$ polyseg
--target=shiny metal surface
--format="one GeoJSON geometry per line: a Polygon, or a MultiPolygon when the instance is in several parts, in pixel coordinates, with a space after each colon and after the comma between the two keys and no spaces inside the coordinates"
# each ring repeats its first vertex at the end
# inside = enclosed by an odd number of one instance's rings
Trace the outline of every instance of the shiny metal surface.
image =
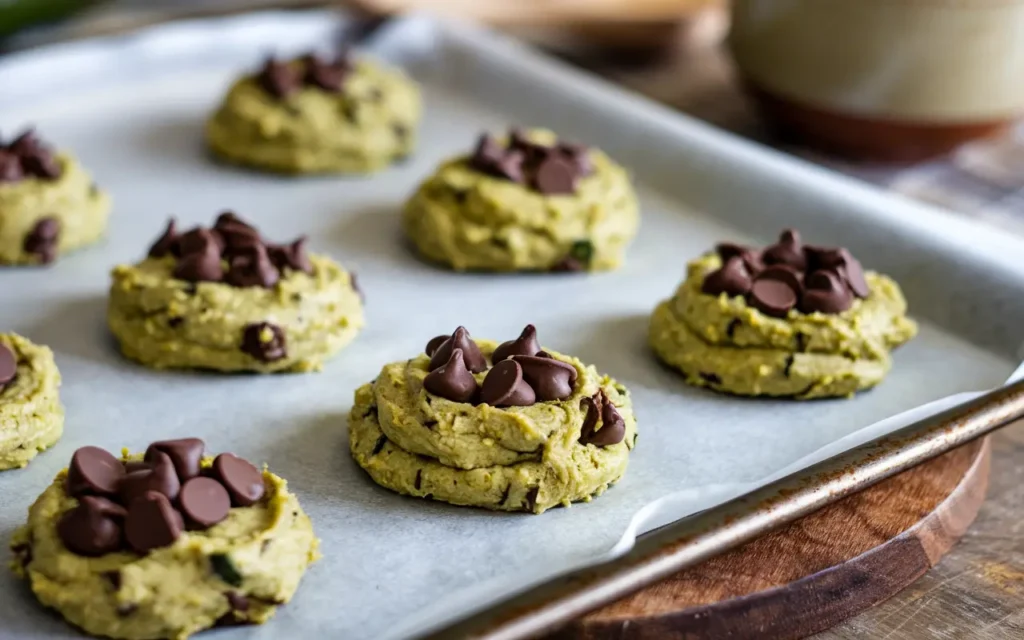
{"type": "Polygon", "coordinates": [[[449,626],[420,637],[432,639],[469,638],[492,640],[510,640],[534,637],[677,572],[748,541],[780,525],[793,521],[822,507],[1024,417],[1024,379],[920,421],[891,434],[820,463],[739,498],[667,526],[640,538],[632,550],[613,561],[557,578],[449,626]]]}

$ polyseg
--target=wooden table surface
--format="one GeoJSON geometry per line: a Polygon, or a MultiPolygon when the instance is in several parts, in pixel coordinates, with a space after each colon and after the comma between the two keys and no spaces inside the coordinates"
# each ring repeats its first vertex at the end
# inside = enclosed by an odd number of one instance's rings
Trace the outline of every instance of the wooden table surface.
{"type": "MultiPolygon", "coordinates": [[[[934,569],[898,596],[817,637],[821,640],[895,640],[954,639],[1007,640],[1024,638],[1024,423],[1003,430],[993,438],[993,454],[989,496],[977,519],[962,540],[934,569]]],[[[730,62],[718,43],[725,28],[724,16],[712,13],[684,27],[685,35],[666,57],[643,65],[614,64],[591,57],[577,60],[593,71],[707,121],[768,144],[772,144],[733,81],[730,62]]],[[[799,150],[792,151],[911,196],[933,201],[1013,232],[1024,233],[1024,134],[1011,139],[974,145],[947,160],[901,169],[849,166],[799,150]]],[[[60,35],[77,37],[122,30],[109,25],[125,15],[109,11],[93,24],[60,35]]],[[[123,2],[134,7],[143,3],[123,2]]]]}
{"type": "MultiPolygon", "coordinates": [[[[914,585],[888,601],[818,636],[818,640],[910,640],[941,639],[1018,640],[1024,637],[1024,422],[995,434],[989,494],[974,525],[946,557],[914,585]]],[[[773,141],[763,129],[733,81],[731,63],[719,43],[725,22],[711,18],[692,24],[686,38],[667,58],[643,65],[625,66],[585,59],[576,61],[604,76],[710,122],[771,145],[773,141]]],[[[862,167],[846,165],[799,150],[793,152],[910,195],[934,201],[980,219],[979,224],[994,224],[1024,234],[1024,200],[1013,202],[1024,183],[1024,172],[1011,184],[1003,183],[992,193],[987,175],[972,159],[981,154],[989,159],[1006,157],[1007,141],[983,143],[954,158],[912,167],[862,167]],[[965,175],[950,188],[949,174],[965,175]]]]}

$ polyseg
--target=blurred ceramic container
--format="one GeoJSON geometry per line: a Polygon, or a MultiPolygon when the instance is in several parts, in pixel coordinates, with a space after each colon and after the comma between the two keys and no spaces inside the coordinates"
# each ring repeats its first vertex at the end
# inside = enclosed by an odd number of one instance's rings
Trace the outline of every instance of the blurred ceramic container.
{"type": "Polygon", "coordinates": [[[784,133],[839,154],[862,159],[912,161],[944,153],[965,141],[997,132],[1024,113],[1024,0],[733,0],[733,24],[729,42],[741,76],[767,118],[784,133]]]}

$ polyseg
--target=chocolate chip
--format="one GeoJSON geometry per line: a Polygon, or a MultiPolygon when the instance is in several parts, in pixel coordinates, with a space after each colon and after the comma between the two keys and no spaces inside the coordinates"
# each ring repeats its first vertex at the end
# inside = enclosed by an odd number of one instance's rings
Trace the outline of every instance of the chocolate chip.
{"type": "Polygon", "coordinates": [[[464,327],[460,326],[453,332],[452,336],[439,345],[431,356],[429,367],[431,371],[448,362],[453,351],[457,349],[461,350],[467,367],[470,372],[477,373],[487,369],[487,362],[476,344],[471,338],[469,333],[464,327]]]}
{"type": "Polygon", "coordinates": [[[814,313],[835,314],[848,310],[852,305],[853,299],[846,285],[841,280],[839,275],[833,271],[821,269],[809,275],[806,280],[806,289],[802,295],[799,310],[804,313],[814,313]]]}
{"type": "Polygon", "coordinates": [[[229,605],[233,611],[247,611],[250,605],[249,600],[247,597],[235,591],[228,591],[225,595],[228,601],[229,605]]]}
{"type": "Polygon", "coordinates": [[[625,426],[623,418],[601,390],[591,398],[584,398],[581,402],[581,408],[586,408],[587,412],[581,427],[580,443],[586,445],[592,444],[600,447],[613,445],[622,441],[625,433],[625,426]],[[597,430],[598,416],[602,424],[601,428],[597,430]]]}
{"type": "Polygon", "coordinates": [[[795,362],[795,355],[790,354],[786,359],[783,371],[783,375],[788,378],[790,375],[793,366],[795,362]]]}
{"type": "Polygon", "coordinates": [[[351,70],[348,60],[343,57],[339,58],[332,62],[328,62],[315,55],[305,56],[305,68],[304,83],[315,86],[326,91],[336,93],[341,91],[345,80],[351,70]]]}
{"type": "Polygon", "coordinates": [[[152,492],[159,493],[174,501],[177,498],[181,488],[181,484],[172,461],[168,455],[160,451],[152,451],[149,468],[137,470],[126,474],[119,484],[119,495],[123,504],[130,505],[135,499],[152,492]]]}
{"type": "Polygon", "coordinates": [[[507,502],[510,492],[511,488],[511,484],[506,484],[505,488],[498,504],[503,506],[507,502]]]}
{"type": "Polygon", "coordinates": [[[517,127],[510,129],[508,136],[509,140],[509,149],[520,152],[524,154],[526,163],[534,168],[545,158],[551,153],[552,149],[545,145],[534,142],[522,128],[517,127]]]}
{"type": "Polygon", "coordinates": [[[556,359],[533,356],[516,355],[511,358],[520,365],[523,377],[535,392],[537,401],[547,401],[562,400],[569,397],[573,392],[573,385],[577,377],[577,370],[571,365],[556,359]]]}
{"type": "Polygon", "coordinates": [[[712,373],[700,372],[699,375],[704,381],[710,384],[716,385],[721,384],[722,380],[717,374],[712,373]]]}
{"type": "Polygon", "coordinates": [[[501,146],[493,137],[488,134],[482,134],[478,139],[476,146],[469,160],[469,164],[472,168],[485,173],[493,174],[497,166],[501,161],[504,155],[504,150],[501,146]]]}
{"type": "Polygon", "coordinates": [[[43,264],[48,264],[56,258],[61,226],[60,221],[53,217],[45,217],[38,220],[23,242],[23,250],[27,253],[37,256],[43,264]]]}
{"type": "Polygon", "coordinates": [[[53,180],[59,178],[62,172],[60,165],[50,150],[46,149],[38,149],[31,152],[20,155],[20,160],[23,172],[27,176],[34,176],[43,179],[53,180]]]}
{"type": "Polygon", "coordinates": [[[124,527],[125,538],[131,548],[139,553],[146,553],[151,550],[173,544],[183,532],[183,522],[180,514],[175,511],[166,495],[153,491],[149,491],[133,500],[129,505],[124,527]]]}
{"type": "Polygon", "coordinates": [[[97,557],[119,550],[122,545],[122,522],[125,516],[124,509],[106,499],[92,496],[84,496],[78,505],[64,514],[58,522],[57,531],[65,547],[79,555],[90,557],[97,557]]]}
{"type": "Polygon", "coordinates": [[[22,180],[24,177],[20,159],[16,154],[0,149],[0,183],[7,182],[16,182],[22,180]]]}
{"type": "Polygon", "coordinates": [[[525,406],[533,405],[536,401],[536,394],[532,387],[524,380],[522,366],[514,360],[505,360],[496,364],[487,374],[481,386],[480,402],[496,407],[525,406]]]}
{"type": "Polygon", "coordinates": [[[442,344],[451,337],[447,335],[440,335],[431,339],[427,344],[424,351],[427,356],[432,356],[442,344]]]}
{"type": "Polygon", "coordinates": [[[170,218],[168,222],[167,226],[161,235],[150,248],[148,253],[148,257],[159,258],[170,254],[178,241],[178,236],[176,228],[176,222],[174,218],[170,218]]]}
{"type": "Polygon", "coordinates": [[[215,221],[214,230],[223,240],[223,250],[226,256],[233,256],[250,249],[255,245],[261,245],[262,241],[259,232],[254,226],[244,221],[232,212],[222,212],[215,221]]]}
{"type": "Polygon", "coordinates": [[[799,299],[800,285],[799,279],[793,272],[782,267],[771,267],[762,272],[754,281],[749,296],[749,301],[753,307],[769,316],[782,318],[786,316],[789,310],[795,307],[799,299]]]}
{"type": "Polygon", "coordinates": [[[533,178],[533,187],[543,195],[570,195],[576,192],[578,178],[578,168],[574,162],[558,155],[551,154],[539,164],[533,178]]]}
{"type": "Polygon", "coordinates": [[[263,476],[257,468],[247,461],[229,453],[222,453],[214,460],[213,467],[214,474],[220,481],[230,495],[232,506],[247,507],[259,501],[265,493],[265,486],[263,476]]]}
{"type": "Polygon", "coordinates": [[[794,229],[787,229],[782,232],[777,243],[765,249],[762,255],[762,259],[766,265],[783,264],[791,266],[800,271],[806,269],[806,259],[799,232],[794,229]]]}
{"type": "Polygon", "coordinates": [[[269,247],[268,252],[272,262],[278,269],[283,269],[286,267],[296,271],[300,271],[308,274],[312,274],[313,268],[305,249],[307,238],[304,236],[287,245],[278,245],[269,247]]]}
{"type": "Polygon", "coordinates": [[[854,294],[858,297],[863,299],[868,297],[870,293],[870,288],[866,280],[863,269],[859,261],[847,253],[845,264],[838,271],[841,276],[854,294]]]}
{"type": "Polygon", "coordinates": [[[211,241],[203,251],[190,253],[180,258],[172,273],[173,277],[189,282],[217,282],[223,279],[224,275],[221,261],[220,252],[215,244],[211,241]]]}
{"type": "Polygon", "coordinates": [[[66,488],[69,495],[76,497],[87,495],[113,496],[117,494],[120,482],[126,476],[124,467],[118,459],[105,450],[94,446],[88,446],[77,449],[72,457],[67,476],[67,483],[66,488]]]}
{"type": "Polygon", "coordinates": [[[132,460],[130,461],[124,461],[123,463],[126,473],[131,473],[135,471],[143,470],[152,468],[151,464],[147,462],[139,460],[132,460]]]}
{"type": "Polygon", "coordinates": [[[729,296],[746,295],[751,289],[753,282],[750,274],[741,257],[733,256],[728,259],[722,267],[708,274],[703,281],[701,288],[702,293],[717,296],[723,293],[729,296]]]}
{"type": "Polygon", "coordinates": [[[270,56],[266,61],[256,80],[264,90],[273,96],[279,98],[285,98],[294,93],[300,88],[300,73],[294,66],[286,62],[279,62],[270,56]]]}
{"type": "Polygon", "coordinates": [[[170,249],[177,256],[187,256],[191,254],[201,254],[211,251],[219,256],[224,247],[224,238],[218,231],[197,226],[180,235],[170,249]]]}
{"type": "Polygon", "coordinates": [[[721,243],[716,246],[716,251],[724,264],[734,257],[740,258],[751,274],[755,274],[762,269],[764,265],[761,259],[761,254],[753,248],[732,243],[721,243]]]}
{"type": "Polygon", "coordinates": [[[191,527],[207,529],[226,518],[231,507],[231,500],[227,490],[215,479],[204,477],[193,477],[182,486],[179,498],[179,503],[182,513],[191,527]]]}
{"type": "MultiPolygon", "coordinates": [[[[461,349],[457,348],[451,351],[448,361],[441,366],[433,370],[424,378],[423,387],[430,393],[449,400],[463,403],[472,401],[478,390],[477,382],[466,366],[465,357],[461,349]]],[[[438,350],[435,354],[435,358],[442,351],[438,350]]]]}
{"type": "Polygon", "coordinates": [[[0,343],[0,391],[16,377],[17,373],[17,358],[12,350],[4,344],[0,343]]]}
{"type": "Polygon", "coordinates": [[[593,171],[594,167],[590,157],[590,150],[586,145],[568,142],[560,142],[555,148],[575,164],[578,175],[582,177],[590,175],[593,171]]]}
{"type": "Polygon", "coordinates": [[[381,435],[376,442],[372,451],[371,454],[373,457],[381,452],[388,441],[387,436],[381,435]]]}
{"type": "Polygon", "coordinates": [[[504,342],[495,349],[492,355],[492,362],[499,362],[515,355],[535,356],[540,350],[540,346],[537,340],[535,327],[531,323],[524,328],[519,337],[515,340],[504,342]]]}
{"type": "Polygon", "coordinates": [[[225,279],[228,284],[239,287],[259,286],[265,288],[272,288],[280,280],[280,273],[271,261],[265,247],[259,244],[255,244],[247,247],[231,259],[229,269],[225,279]]]}
{"type": "Polygon", "coordinates": [[[243,581],[243,576],[228,554],[213,554],[210,556],[211,568],[226,584],[237,587],[241,585],[243,581]]]}
{"type": "Polygon", "coordinates": [[[414,483],[414,487],[417,491],[421,489],[422,475],[422,469],[418,469],[417,472],[414,483]]]}
{"type": "Polygon", "coordinates": [[[241,351],[262,362],[269,363],[287,357],[287,345],[284,331],[276,325],[266,322],[248,324],[243,331],[241,351]]]}
{"type": "Polygon", "coordinates": [[[168,326],[173,329],[178,327],[184,323],[184,318],[177,316],[170,316],[167,321],[168,326]]]}
{"type": "Polygon", "coordinates": [[[144,458],[146,462],[154,464],[158,462],[157,452],[161,452],[167,455],[172,463],[180,481],[183,482],[200,475],[200,462],[205,450],[205,443],[200,438],[182,438],[184,439],[169,440],[154,442],[147,448],[144,458]]]}

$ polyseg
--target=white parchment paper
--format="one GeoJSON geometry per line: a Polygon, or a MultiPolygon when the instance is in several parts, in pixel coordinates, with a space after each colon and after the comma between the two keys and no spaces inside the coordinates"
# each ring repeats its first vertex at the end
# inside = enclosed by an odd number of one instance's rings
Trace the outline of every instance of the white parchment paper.
{"type": "MultiPolygon", "coordinates": [[[[999,385],[1013,368],[1024,322],[1024,270],[1011,258],[1022,249],[1020,242],[966,225],[946,214],[897,200],[755,147],[548,63],[499,39],[415,19],[393,26],[370,49],[407,66],[424,84],[427,109],[419,152],[405,164],[370,178],[277,178],[212,164],[203,152],[201,126],[230,80],[272,50],[288,53],[330,43],[338,25],[324,13],[249,17],[165,27],[132,38],[39,50],[0,63],[0,128],[8,134],[21,124],[36,123],[45,138],[75,152],[116,200],[108,239],[46,268],[0,271],[0,329],[17,331],[53,348],[65,380],[66,434],[59,444],[25,469],[0,474],[0,533],[5,539],[25,519],[25,509],[80,445],[141,449],[154,439],[202,436],[212,452],[229,451],[270,465],[300,497],[323,541],[324,560],[310,569],[294,601],[265,627],[225,630],[217,638],[397,638],[409,635],[561,571],[628,549],[635,534],[709,506],[907,423],[915,414],[878,422],[933,401],[999,385]],[[534,516],[465,509],[397,496],[373,485],[347,455],[346,417],[355,387],[374,377],[382,364],[418,353],[429,338],[464,323],[478,337],[510,339],[529,321],[538,326],[542,343],[596,365],[632,389],[641,434],[625,479],[595,502],[534,516]],[[742,400],[691,388],[655,362],[644,343],[648,313],[677,286],[687,261],[722,239],[766,242],[785,225],[799,225],[810,242],[845,242],[869,265],[889,272],[903,283],[921,325],[920,336],[896,353],[894,371],[880,387],[855,399],[806,403],[742,400]],[[261,377],[149,371],[120,358],[103,323],[109,270],[115,263],[139,259],[171,213],[187,224],[207,222],[226,207],[254,220],[268,237],[283,240],[307,232],[313,250],[328,253],[357,270],[366,293],[368,325],[363,334],[320,374],[261,377]],[[632,168],[641,187],[643,226],[623,269],[606,275],[509,276],[455,274],[425,265],[410,255],[400,239],[398,213],[403,200],[443,157],[469,149],[479,131],[511,124],[545,125],[604,148],[632,168]]],[[[75,632],[39,607],[23,585],[3,572],[0,626],[10,638],[75,637],[75,632]]]]}

